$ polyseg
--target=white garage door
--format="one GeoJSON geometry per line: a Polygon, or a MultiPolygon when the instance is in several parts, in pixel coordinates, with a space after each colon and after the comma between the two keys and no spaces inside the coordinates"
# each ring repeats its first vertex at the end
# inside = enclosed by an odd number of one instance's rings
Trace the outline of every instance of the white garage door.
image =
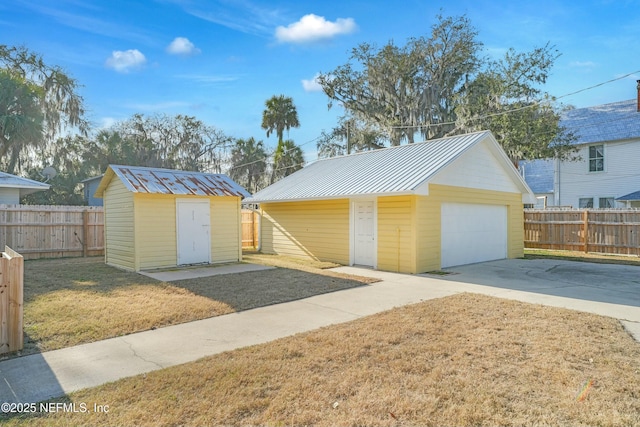
{"type": "Polygon", "coordinates": [[[443,203],[441,210],[441,268],[507,258],[507,206],[457,203],[443,203]]]}

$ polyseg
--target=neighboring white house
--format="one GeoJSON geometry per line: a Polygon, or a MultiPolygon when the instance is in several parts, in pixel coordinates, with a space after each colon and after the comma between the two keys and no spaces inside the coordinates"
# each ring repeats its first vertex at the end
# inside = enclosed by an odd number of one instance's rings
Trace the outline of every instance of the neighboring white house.
{"type": "Polygon", "coordinates": [[[49,185],[44,183],[21,177],[3,172],[0,172],[0,204],[19,204],[22,197],[28,194],[49,189],[49,185]]]}
{"type": "Polygon", "coordinates": [[[520,170],[529,185],[538,197],[547,196],[547,206],[568,206],[576,208],[601,208],[640,207],[640,103],[640,80],[637,99],[572,110],[563,113],[560,124],[574,132],[578,138],[576,143],[579,147],[578,155],[581,159],[577,161],[550,160],[522,162],[520,170]],[[549,182],[553,182],[553,187],[549,188],[549,182]]]}

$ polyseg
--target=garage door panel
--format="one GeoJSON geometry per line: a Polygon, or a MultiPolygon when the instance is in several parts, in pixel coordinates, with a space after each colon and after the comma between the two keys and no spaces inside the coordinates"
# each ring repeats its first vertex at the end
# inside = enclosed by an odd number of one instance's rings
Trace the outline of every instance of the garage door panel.
{"type": "Polygon", "coordinates": [[[507,252],[507,206],[495,205],[452,203],[443,203],[441,210],[441,267],[447,267],[506,258],[507,252]]]}

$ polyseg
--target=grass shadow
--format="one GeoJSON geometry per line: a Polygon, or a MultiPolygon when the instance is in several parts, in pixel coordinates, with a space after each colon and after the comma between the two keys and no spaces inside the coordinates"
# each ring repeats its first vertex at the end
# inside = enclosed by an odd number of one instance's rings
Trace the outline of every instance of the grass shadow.
{"type": "Polygon", "coordinates": [[[158,285],[162,283],[152,278],[135,273],[122,270],[105,264],[103,257],[90,257],[88,258],[73,258],[29,260],[25,261],[24,276],[24,301],[29,302],[41,295],[60,290],[90,290],[94,292],[109,292],[121,287],[131,286],[132,284],[143,285],[158,285]]]}
{"type": "Polygon", "coordinates": [[[355,280],[312,273],[293,269],[281,268],[277,268],[269,270],[212,276],[171,282],[175,286],[179,286],[194,293],[229,305],[236,311],[240,311],[307,298],[316,295],[348,289],[365,285],[365,283],[355,280]]]}

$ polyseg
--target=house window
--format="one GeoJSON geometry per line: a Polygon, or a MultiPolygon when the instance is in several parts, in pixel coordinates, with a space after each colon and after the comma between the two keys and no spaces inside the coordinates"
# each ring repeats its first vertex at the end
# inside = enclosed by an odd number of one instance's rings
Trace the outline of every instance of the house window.
{"type": "Polygon", "coordinates": [[[604,145],[595,145],[589,147],[589,172],[598,172],[604,170],[604,145]]]}
{"type": "Polygon", "coordinates": [[[615,206],[614,198],[612,197],[607,197],[605,198],[599,198],[599,208],[614,208],[615,206]]]}
{"type": "Polygon", "coordinates": [[[580,198],[579,201],[579,208],[593,208],[593,198],[580,198]]]}

